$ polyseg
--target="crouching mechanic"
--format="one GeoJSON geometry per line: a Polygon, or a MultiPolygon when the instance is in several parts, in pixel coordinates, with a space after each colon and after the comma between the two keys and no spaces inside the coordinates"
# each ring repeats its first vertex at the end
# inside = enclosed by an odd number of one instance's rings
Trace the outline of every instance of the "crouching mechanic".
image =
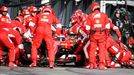
{"type": "Polygon", "coordinates": [[[119,51],[115,50],[115,48],[119,48],[119,46],[117,42],[115,41],[110,33],[111,30],[114,30],[116,33],[118,37],[118,40],[116,41],[121,41],[121,34],[118,27],[113,24],[111,19],[109,19],[109,23],[106,25],[107,31],[107,36],[106,45],[107,51],[106,49],[105,56],[106,66],[109,67],[110,67],[111,61],[111,57],[110,59],[109,54],[113,55],[111,54],[116,53],[119,51]]]}
{"type": "MultiPolygon", "coordinates": [[[[1,29],[0,30],[0,34],[1,32],[0,37],[0,44],[3,44],[4,45],[9,49],[9,62],[8,66],[11,67],[15,67],[18,66],[14,63],[15,59],[15,47],[12,40],[11,41],[10,37],[15,37],[11,35],[6,32],[5,30],[1,29]]],[[[0,50],[4,50],[3,49],[2,45],[0,45],[0,50]]]]}
{"type": "Polygon", "coordinates": [[[131,52],[127,47],[127,46],[120,42],[120,45],[117,48],[115,46],[114,49],[112,50],[113,51],[113,53],[111,52],[111,54],[115,57],[114,60],[111,62],[111,65],[110,65],[111,68],[116,68],[116,67],[124,67],[125,66],[125,67],[133,67],[134,66],[134,60],[132,60],[133,56],[131,52]],[[115,49],[116,51],[114,51],[115,49]],[[118,51],[118,52],[117,52],[118,51]]]}
{"type": "Polygon", "coordinates": [[[53,47],[54,41],[52,35],[52,31],[51,26],[53,23],[56,24],[57,28],[56,29],[56,33],[57,35],[61,34],[61,27],[62,27],[59,21],[52,13],[52,8],[48,7],[44,7],[43,9],[43,13],[38,14],[37,17],[38,21],[37,22],[37,27],[35,33],[34,37],[33,35],[33,39],[31,53],[32,64],[28,66],[32,67],[37,66],[37,51],[39,47],[42,42],[42,40],[45,40],[48,52],[48,56],[49,66],[50,68],[54,68],[54,65],[55,55],[53,47]]]}
{"type": "Polygon", "coordinates": [[[114,25],[113,26],[112,20],[109,20],[109,23],[106,25],[107,29],[107,38],[106,43],[107,41],[106,48],[107,48],[109,54],[108,54],[105,54],[106,61],[106,65],[109,67],[115,68],[116,67],[120,67],[120,65],[128,65],[126,66],[131,65],[133,65],[134,63],[134,61],[131,60],[132,54],[128,48],[122,43],[121,42],[121,34],[118,27],[114,25]],[[114,41],[110,33],[110,31],[111,29],[115,31],[118,37],[117,43],[115,40],[114,41]],[[110,54],[110,55],[114,57],[114,61],[113,59],[111,63],[111,59],[109,59],[109,55],[110,54]]]}
{"type": "MultiPolygon", "coordinates": [[[[20,33],[22,33],[22,31],[20,31],[20,30],[25,30],[21,28],[21,26],[22,24],[20,23],[20,25],[18,25],[19,23],[15,22],[15,21],[11,21],[11,23],[5,23],[5,24],[0,26],[3,31],[3,32],[6,32],[8,34],[8,38],[10,38],[13,43],[12,43],[15,46],[15,54],[16,54],[15,60],[16,64],[19,64],[19,56],[21,56],[19,55],[21,51],[23,50],[23,44],[22,44],[22,39],[20,33]],[[17,31],[17,30],[19,30],[17,31]],[[17,25],[16,25],[17,24],[17,25]],[[18,32],[19,31],[19,32],[18,32]]],[[[0,52],[1,54],[0,55],[4,52],[0,52]]]]}

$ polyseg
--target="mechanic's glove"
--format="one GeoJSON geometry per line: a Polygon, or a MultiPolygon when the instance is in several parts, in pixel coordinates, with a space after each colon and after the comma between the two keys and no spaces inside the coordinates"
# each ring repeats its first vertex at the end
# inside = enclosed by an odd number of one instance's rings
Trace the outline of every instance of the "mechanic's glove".
{"type": "Polygon", "coordinates": [[[27,30],[24,34],[23,36],[25,40],[26,39],[30,41],[31,41],[33,36],[31,34],[30,30],[27,30]]]}

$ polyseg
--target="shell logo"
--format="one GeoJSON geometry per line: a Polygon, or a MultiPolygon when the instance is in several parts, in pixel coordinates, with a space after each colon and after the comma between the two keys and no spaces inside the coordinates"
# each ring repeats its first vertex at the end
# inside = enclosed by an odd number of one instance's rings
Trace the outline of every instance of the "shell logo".
{"type": "Polygon", "coordinates": [[[47,17],[48,16],[44,16],[42,17],[46,19],[47,17]]]}
{"type": "Polygon", "coordinates": [[[32,20],[32,18],[28,19],[31,20],[32,20]]]}
{"type": "Polygon", "coordinates": [[[96,24],[100,23],[100,20],[96,20],[95,23],[98,23],[96,24]]]}

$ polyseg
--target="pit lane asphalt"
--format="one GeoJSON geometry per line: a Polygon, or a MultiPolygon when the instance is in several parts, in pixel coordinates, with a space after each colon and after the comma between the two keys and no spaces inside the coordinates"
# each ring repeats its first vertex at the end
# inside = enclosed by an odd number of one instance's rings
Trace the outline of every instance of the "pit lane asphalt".
{"type": "Polygon", "coordinates": [[[36,67],[32,68],[26,67],[19,67],[11,69],[11,68],[4,66],[0,66],[0,75],[134,75],[134,69],[118,68],[114,69],[110,68],[112,69],[103,70],[95,69],[90,70],[92,69],[87,69],[80,67],[55,67],[54,69],[50,69],[47,67],[36,67]]]}

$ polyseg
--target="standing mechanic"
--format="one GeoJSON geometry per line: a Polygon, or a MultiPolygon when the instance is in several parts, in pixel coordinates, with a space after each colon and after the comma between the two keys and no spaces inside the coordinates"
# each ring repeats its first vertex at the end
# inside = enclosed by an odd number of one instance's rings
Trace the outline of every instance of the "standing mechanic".
{"type": "Polygon", "coordinates": [[[98,64],[98,68],[102,70],[107,69],[107,67],[105,65],[105,54],[106,46],[105,48],[106,42],[106,25],[108,22],[108,16],[105,14],[101,12],[100,11],[100,5],[98,3],[94,2],[93,2],[90,7],[90,8],[92,12],[88,17],[87,20],[86,30],[88,30],[90,35],[90,40],[91,40],[90,44],[89,57],[89,63],[88,68],[93,69],[93,68],[97,68],[96,59],[95,54],[97,46],[99,51],[99,57],[98,55],[99,59],[98,64]]]}
{"type": "Polygon", "coordinates": [[[48,52],[49,67],[52,68],[54,68],[55,52],[54,54],[53,46],[54,40],[53,42],[52,33],[51,24],[54,24],[52,23],[56,24],[57,28],[56,30],[56,34],[59,35],[61,32],[61,27],[62,27],[59,21],[52,13],[52,8],[46,6],[46,7],[43,8],[43,13],[38,14],[37,17],[38,21],[37,22],[37,26],[34,37],[33,38],[31,53],[33,63],[30,65],[30,67],[35,66],[37,66],[37,50],[39,47],[43,39],[45,40],[48,52]]]}

